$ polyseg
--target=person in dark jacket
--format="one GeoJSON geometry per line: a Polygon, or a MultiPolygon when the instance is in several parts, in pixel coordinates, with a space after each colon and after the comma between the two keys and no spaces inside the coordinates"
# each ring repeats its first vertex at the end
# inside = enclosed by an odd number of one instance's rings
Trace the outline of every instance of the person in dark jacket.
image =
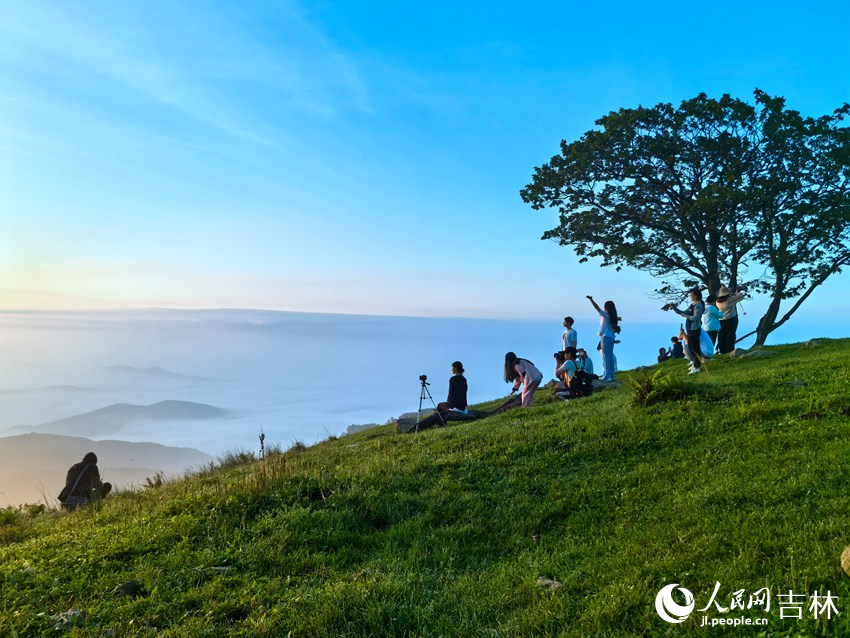
{"type": "Polygon", "coordinates": [[[97,464],[97,457],[93,452],[89,452],[83,458],[82,462],[73,465],[67,473],[65,486],[58,496],[63,508],[72,510],[81,505],[87,504],[96,499],[105,497],[111,490],[111,483],[102,483],[97,464]]]}
{"type": "Polygon", "coordinates": [[[673,336],[671,339],[672,346],[668,349],[669,358],[678,359],[685,358],[683,346],[681,342],[677,336],[673,336]]]}
{"type": "Polygon", "coordinates": [[[463,375],[464,369],[460,361],[456,361],[452,363],[452,371],[453,375],[449,381],[449,389],[447,401],[439,403],[437,407],[440,412],[445,412],[452,410],[468,413],[467,404],[468,383],[463,375]]]}

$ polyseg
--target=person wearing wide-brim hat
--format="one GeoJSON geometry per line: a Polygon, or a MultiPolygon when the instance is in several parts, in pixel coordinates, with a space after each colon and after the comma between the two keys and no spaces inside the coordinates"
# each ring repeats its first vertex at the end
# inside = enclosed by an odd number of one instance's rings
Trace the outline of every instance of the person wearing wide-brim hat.
{"type": "Polygon", "coordinates": [[[737,304],[746,297],[741,291],[733,293],[725,286],[721,286],[718,291],[716,307],[724,314],[720,320],[720,328],[718,336],[718,350],[722,355],[731,352],[735,347],[738,319],[737,304]]]}

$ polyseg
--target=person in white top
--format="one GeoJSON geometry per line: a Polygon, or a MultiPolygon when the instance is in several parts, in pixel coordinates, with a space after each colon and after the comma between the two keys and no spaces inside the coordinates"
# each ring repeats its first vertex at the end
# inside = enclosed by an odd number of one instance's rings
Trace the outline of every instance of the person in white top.
{"type": "Polygon", "coordinates": [[[616,365],[613,352],[615,337],[620,331],[619,321],[620,321],[614,302],[609,300],[604,303],[604,311],[593,299],[589,294],[587,297],[600,316],[600,324],[598,332],[603,359],[602,376],[602,381],[615,381],[615,375],[616,365]]]}
{"type": "Polygon", "coordinates": [[[543,374],[537,369],[531,361],[517,357],[512,351],[505,354],[504,377],[505,381],[514,383],[511,394],[515,393],[522,385],[521,403],[522,407],[529,407],[532,402],[534,392],[540,384],[543,378],[543,374]]]}
{"type": "Polygon", "coordinates": [[[564,318],[563,325],[565,329],[562,335],[561,351],[565,351],[569,347],[577,348],[577,333],[575,329],[573,329],[574,319],[569,316],[564,318]]]}
{"type": "Polygon", "coordinates": [[[720,320],[720,326],[718,338],[718,349],[721,354],[725,354],[730,352],[734,349],[736,341],[736,334],[738,323],[737,304],[746,297],[742,292],[733,293],[725,286],[721,286],[718,292],[716,305],[718,309],[723,312],[723,316],[720,320]]]}

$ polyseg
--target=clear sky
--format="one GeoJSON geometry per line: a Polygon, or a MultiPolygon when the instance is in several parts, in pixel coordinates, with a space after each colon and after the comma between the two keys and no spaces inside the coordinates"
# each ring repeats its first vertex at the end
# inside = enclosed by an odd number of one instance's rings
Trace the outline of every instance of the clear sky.
{"type": "MultiPolygon", "coordinates": [[[[850,6],[846,2],[584,3],[447,2],[425,3],[335,1],[113,0],[0,1],[0,308],[66,309],[148,307],[201,308],[232,307],[431,316],[537,318],[562,316],[586,294],[617,299],[622,314],[658,319],[658,303],[645,295],[654,285],[647,275],[579,265],[569,251],[539,237],[556,223],[556,213],[532,211],[517,195],[537,167],[557,152],[560,139],[576,139],[608,110],[687,99],[702,91],[750,99],[755,87],[787,98],[789,106],[809,115],[826,114],[850,99],[850,6]]],[[[830,308],[850,292],[850,274],[844,273],[810,300],[811,309],[830,308]]]]}

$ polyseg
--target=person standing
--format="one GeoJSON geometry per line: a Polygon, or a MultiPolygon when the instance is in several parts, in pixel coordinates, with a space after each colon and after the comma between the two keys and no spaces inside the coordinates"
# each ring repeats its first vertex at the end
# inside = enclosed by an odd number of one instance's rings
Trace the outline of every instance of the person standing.
{"type": "Polygon", "coordinates": [[[693,289],[690,293],[691,304],[685,312],[677,308],[673,308],[674,311],[685,319],[686,340],[692,356],[691,361],[692,365],[691,374],[701,372],[702,354],[700,341],[702,325],[702,318],[705,308],[702,299],[701,291],[697,289],[693,289]]]}
{"type": "Polygon", "coordinates": [[[620,331],[619,321],[620,321],[614,302],[609,300],[604,303],[604,309],[599,307],[591,295],[586,296],[600,316],[600,324],[598,332],[603,360],[602,381],[615,381],[615,375],[616,365],[613,352],[615,337],[620,331]]]}
{"type": "Polygon", "coordinates": [[[542,373],[537,369],[531,361],[517,357],[512,351],[505,354],[504,373],[504,378],[505,382],[514,382],[511,394],[515,393],[522,385],[521,403],[522,407],[530,407],[533,400],[533,394],[542,381],[543,377],[542,373]]]}
{"type": "Polygon", "coordinates": [[[467,394],[468,390],[468,386],[467,381],[463,375],[464,369],[460,361],[456,361],[452,363],[452,376],[449,381],[449,388],[447,401],[438,404],[437,409],[441,412],[445,412],[452,410],[468,414],[467,394]]]}
{"type": "Polygon", "coordinates": [[[69,470],[66,476],[66,483],[58,498],[64,509],[74,510],[77,506],[90,503],[96,499],[105,497],[111,490],[111,484],[102,482],[97,465],[98,459],[92,451],[83,456],[82,462],[73,465],[69,470]]]}
{"type": "Polygon", "coordinates": [[[719,322],[720,326],[718,337],[718,349],[721,354],[726,354],[732,351],[735,347],[738,322],[738,314],[737,305],[746,296],[740,292],[733,293],[725,286],[721,286],[718,291],[717,300],[717,308],[724,314],[719,322]]]}
{"type": "Polygon", "coordinates": [[[711,340],[713,346],[716,346],[719,332],[721,326],[720,321],[723,314],[717,307],[717,298],[713,295],[709,295],[706,300],[705,310],[703,316],[703,327],[711,340]]]}
{"type": "Polygon", "coordinates": [[[575,329],[573,329],[574,320],[571,316],[564,317],[563,325],[565,329],[562,335],[562,344],[561,351],[565,351],[569,347],[577,348],[577,333],[575,329]]]}

